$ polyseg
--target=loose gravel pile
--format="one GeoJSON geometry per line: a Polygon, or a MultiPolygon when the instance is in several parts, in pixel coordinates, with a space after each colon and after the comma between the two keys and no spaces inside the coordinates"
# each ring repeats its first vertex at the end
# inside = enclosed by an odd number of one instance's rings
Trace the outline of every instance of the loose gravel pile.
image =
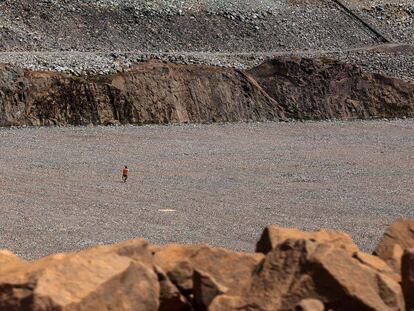
{"type": "Polygon", "coordinates": [[[352,0],[344,0],[354,11],[383,33],[385,34],[395,42],[402,42],[414,44],[414,4],[412,0],[394,0],[390,1],[380,0],[371,1],[367,0],[360,0],[356,1],[352,0]]]}
{"type": "MultiPolygon", "coordinates": [[[[310,0],[302,1],[280,0],[275,1],[267,0],[258,1],[238,0],[221,1],[217,0],[175,0],[171,1],[159,0],[38,0],[2,0],[0,4],[0,63],[10,63],[34,70],[67,72],[76,75],[113,73],[126,70],[139,62],[151,59],[159,59],[181,64],[204,64],[231,67],[242,69],[250,68],[277,54],[324,55],[357,64],[372,72],[377,72],[406,79],[414,79],[414,48],[398,52],[382,51],[371,51],[372,47],[382,43],[381,39],[357,18],[331,0],[310,0]]],[[[410,0],[393,1],[389,2],[381,0],[367,1],[341,0],[349,9],[378,30],[383,35],[398,44],[413,43],[413,6],[410,0]]]]}
{"type": "Polygon", "coordinates": [[[230,124],[225,125],[68,128],[28,128],[0,130],[0,248],[7,248],[26,258],[35,258],[51,253],[78,249],[99,243],[109,243],[135,237],[143,237],[154,243],[191,243],[204,242],[237,250],[253,251],[254,245],[265,225],[271,224],[308,229],[333,228],[349,232],[362,249],[369,251],[375,246],[384,229],[397,217],[414,217],[413,204],[414,160],[414,120],[395,121],[294,123],[230,124]],[[120,183],[122,165],[129,165],[130,177],[126,184],[120,183]]]}
{"type": "Polygon", "coordinates": [[[251,1],[243,0],[221,1],[203,0],[193,1],[92,1],[78,0],[74,1],[54,0],[7,0],[0,2],[0,50],[7,51],[136,51],[155,53],[170,52],[217,52],[234,53],[280,51],[303,49],[317,49],[348,48],[376,44],[381,41],[376,34],[372,32],[332,1],[292,1],[288,0],[268,1],[251,1]]]}

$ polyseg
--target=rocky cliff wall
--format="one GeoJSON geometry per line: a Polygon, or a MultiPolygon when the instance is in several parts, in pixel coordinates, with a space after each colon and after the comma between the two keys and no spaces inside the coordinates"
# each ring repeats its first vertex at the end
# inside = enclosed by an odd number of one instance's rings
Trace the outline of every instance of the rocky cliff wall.
{"type": "Polygon", "coordinates": [[[324,119],[337,118],[341,119],[410,117],[414,117],[414,83],[377,74],[366,73],[354,65],[323,58],[310,59],[290,57],[274,59],[254,68],[248,72],[269,95],[276,100],[283,108],[287,117],[295,119],[324,119]]]}
{"type": "Polygon", "coordinates": [[[198,122],[222,122],[300,119],[340,119],[414,117],[414,83],[375,74],[366,73],[355,66],[325,59],[287,58],[278,58],[245,72],[233,69],[199,65],[180,65],[158,62],[143,63],[126,72],[116,74],[78,77],[60,73],[29,71],[6,65],[0,67],[0,126],[35,125],[142,124],[160,124],[198,122]]]}
{"type": "Polygon", "coordinates": [[[130,123],[135,124],[159,123],[216,122],[247,120],[279,119],[283,117],[283,112],[274,100],[259,88],[255,82],[238,71],[205,66],[182,66],[158,63],[146,63],[128,72],[114,75],[82,78],[56,73],[30,72],[7,66],[0,68],[0,126],[25,125],[73,125],[130,123]]]}

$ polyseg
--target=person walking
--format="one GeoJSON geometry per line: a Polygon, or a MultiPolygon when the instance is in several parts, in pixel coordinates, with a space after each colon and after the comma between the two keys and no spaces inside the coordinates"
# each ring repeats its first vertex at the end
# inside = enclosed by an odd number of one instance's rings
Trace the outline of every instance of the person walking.
{"type": "Polygon", "coordinates": [[[124,166],[123,170],[122,171],[122,180],[125,184],[128,178],[128,176],[129,170],[127,166],[124,166]]]}

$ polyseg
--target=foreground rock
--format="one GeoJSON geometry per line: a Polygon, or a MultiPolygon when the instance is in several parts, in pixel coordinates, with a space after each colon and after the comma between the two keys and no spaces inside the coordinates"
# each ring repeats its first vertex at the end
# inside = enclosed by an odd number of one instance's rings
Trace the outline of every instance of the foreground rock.
{"type": "Polygon", "coordinates": [[[385,232],[383,237],[374,251],[374,254],[378,256],[388,263],[397,273],[401,270],[401,258],[403,254],[404,250],[414,248],[414,220],[404,219],[399,219],[390,226],[385,232]]]}
{"type": "Polygon", "coordinates": [[[333,230],[323,230],[312,232],[306,232],[295,229],[288,229],[272,225],[265,228],[263,233],[256,246],[256,252],[268,253],[278,245],[290,239],[303,239],[321,242],[334,245],[351,253],[357,252],[358,248],[353,242],[350,236],[345,233],[333,230]]]}
{"type": "Polygon", "coordinates": [[[143,63],[124,73],[80,77],[59,73],[29,71],[10,66],[0,66],[0,126],[30,125],[34,126],[53,125],[73,125],[148,124],[222,122],[304,119],[340,119],[414,117],[414,83],[392,78],[362,72],[358,67],[324,59],[279,58],[246,72],[233,69],[198,65],[178,65],[156,62],[143,63]]]}
{"type": "Polygon", "coordinates": [[[98,247],[77,253],[54,255],[34,262],[19,266],[14,265],[1,269],[0,282],[0,310],[124,310],[158,310],[160,290],[156,275],[151,264],[150,254],[144,241],[136,240],[109,247],[98,247]]]}
{"type": "Polygon", "coordinates": [[[334,231],[307,232],[270,226],[263,233],[261,241],[265,238],[269,239],[264,253],[239,253],[219,248],[212,248],[206,245],[179,245],[151,246],[142,240],[126,241],[116,245],[100,246],[74,253],[53,255],[33,262],[26,262],[6,251],[0,251],[0,310],[34,310],[39,311],[54,310],[139,310],[184,311],[199,310],[220,311],[243,310],[249,311],[298,310],[314,311],[329,310],[404,310],[411,310],[414,302],[414,249],[406,250],[402,260],[402,275],[393,271],[381,258],[360,252],[347,235],[334,231]]]}
{"type": "Polygon", "coordinates": [[[414,249],[410,249],[405,251],[402,259],[402,271],[401,269],[402,277],[402,285],[407,306],[407,310],[414,310],[414,249]]]}

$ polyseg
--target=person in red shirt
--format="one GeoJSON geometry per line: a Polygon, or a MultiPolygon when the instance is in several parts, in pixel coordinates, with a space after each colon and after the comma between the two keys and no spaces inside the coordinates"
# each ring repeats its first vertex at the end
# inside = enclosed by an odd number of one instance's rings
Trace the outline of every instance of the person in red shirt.
{"type": "Polygon", "coordinates": [[[128,178],[128,174],[129,170],[127,166],[125,166],[122,171],[122,180],[125,184],[128,178]]]}

